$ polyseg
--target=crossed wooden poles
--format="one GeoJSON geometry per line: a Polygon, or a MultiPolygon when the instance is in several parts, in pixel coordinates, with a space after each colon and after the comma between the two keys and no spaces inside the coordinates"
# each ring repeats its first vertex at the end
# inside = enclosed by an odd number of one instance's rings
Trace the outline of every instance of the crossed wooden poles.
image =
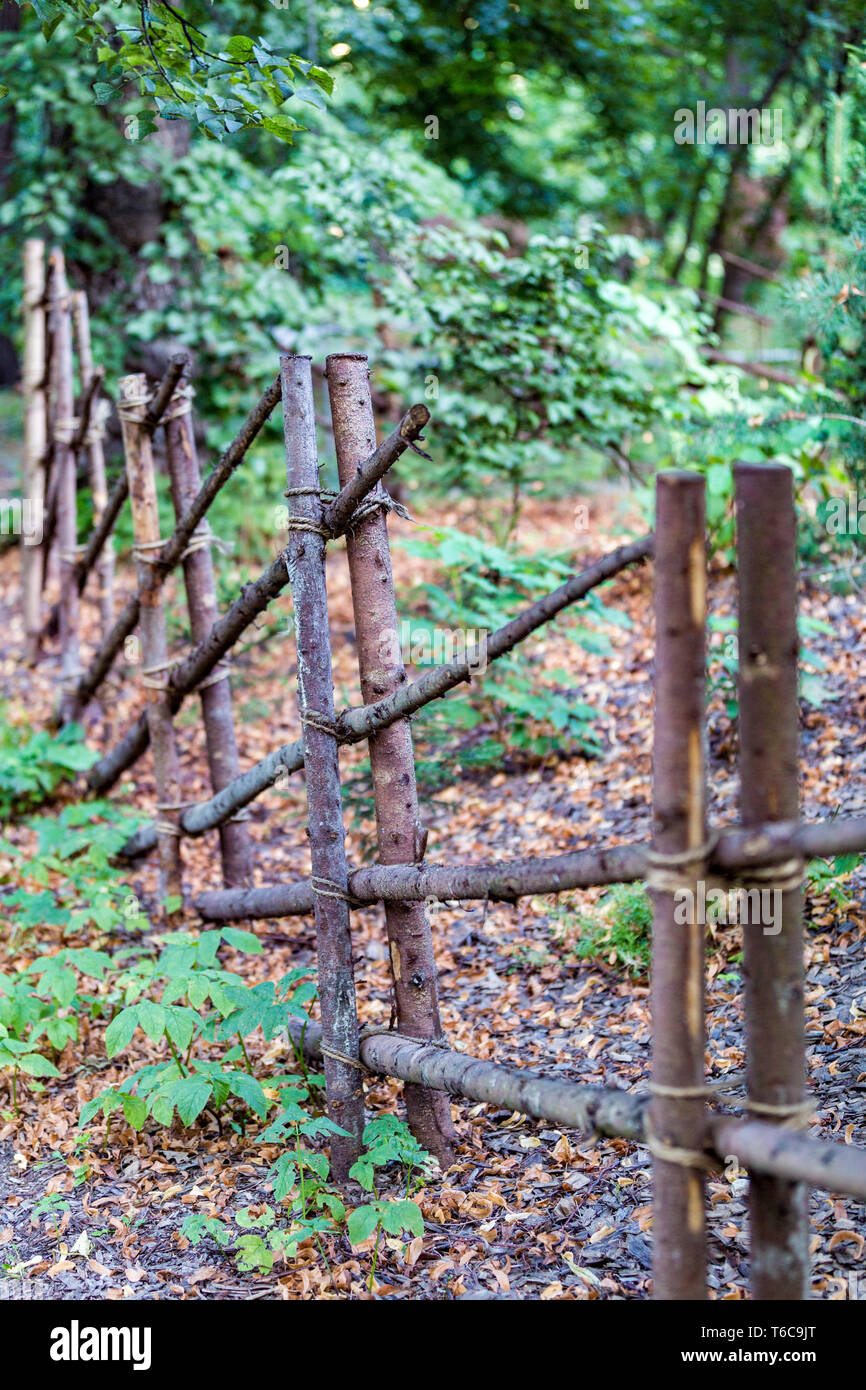
{"type": "MultiPolygon", "coordinates": [[[[136,625],[140,630],[145,711],[88,775],[92,790],[105,792],[151,743],[157,783],[157,816],[124,847],[126,858],[157,848],[168,903],[182,895],[180,847],[183,837],[220,827],[224,888],[200,895],[195,905],[211,921],[315,913],[322,1023],[295,1033],[307,1054],[324,1061],[329,1112],[343,1131],[331,1149],[334,1172],[343,1177],[358,1151],[363,1121],[363,1073],[382,1072],[404,1080],[409,1120],[417,1137],[445,1163],[453,1152],[449,1094],[506,1106],[539,1118],[649,1144],[655,1173],[654,1294],[661,1298],[705,1298],[704,1186],[707,1172],[732,1155],[750,1172],[753,1293],[764,1298],[803,1298],[808,1279],[806,1194],[810,1185],[866,1198],[866,1152],[812,1139],[796,1130],[806,1115],[800,882],[806,857],[866,849],[866,817],[804,824],[797,820],[797,673],[795,517],[791,473],[785,467],[738,465],[736,472],[740,599],[741,823],[707,832],[704,753],[705,625],[704,483],[698,475],[663,472],[657,482],[657,531],[601,559],[486,638],[486,658],[492,661],[624,567],[655,554],[656,658],[653,843],[574,851],[544,858],[458,866],[424,865],[409,717],[478,671],[473,652],[408,684],[395,644],[381,639],[397,629],[386,522],[390,501],[379,481],[407,447],[416,447],[429,412],[414,405],[385,442],[376,446],[366,357],[332,355],[326,369],[342,491],[332,498],[320,492],[310,359],[285,355],[278,375],[204,482],[199,477],[184,361],[175,361],[153,394],[139,375],[122,379],[119,396],[127,472],[100,506],[88,544],[76,547],[75,478],[85,407],[98,396],[81,354],[79,417],[72,416],[70,382],[32,368],[27,378],[28,459],[42,468],[46,496],[54,469],[55,521],[65,578],[58,612],[64,675],[62,717],[69,718],[91,699],[136,625]],[[646,877],[653,894],[653,1074],[648,1093],[542,1078],[454,1052],[442,1041],[427,898],[502,899],[646,877]],[[747,1079],[744,1101],[707,1086],[704,1074],[704,927],[674,912],[675,893],[709,880],[779,888],[784,906],[778,935],[745,926],[747,1079]],[[287,547],[219,618],[216,613],[207,508],[238,466],[279,400],[283,402],[289,530],[287,547]],[[238,768],[225,659],[242,632],[288,584],[294,601],[302,737],[241,774],[238,768]],[[306,769],[312,875],[299,883],[254,887],[245,808],[279,776],[306,769]],[[132,506],[139,590],[116,617],[86,671],[77,668],[77,601],[128,495],[132,506]],[[385,904],[397,1027],[388,1033],[359,1032],[355,1005],[350,927],[351,908],[379,901],[385,904]],[[345,534],[364,706],[335,713],[325,579],[326,543],[345,534]],[[378,835],[378,865],[350,870],[345,855],[338,744],[369,739],[378,835]],[[172,721],[185,696],[200,691],[214,796],[190,807],[180,801],[172,721]],[[194,646],[180,661],[168,657],[161,581],[179,562],[183,565],[194,646]],[[167,541],[159,537],[151,435],[163,421],[177,524],[167,541]],[[48,444],[37,449],[40,411],[48,444]]],[[[57,252],[47,354],[69,376],[57,252]]],[[[29,640],[33,634],[31,569],[24,565],[23,586],[29,640]]],[[[47,299],[33,291],[27,303],[30,326],[47,299]]]]}

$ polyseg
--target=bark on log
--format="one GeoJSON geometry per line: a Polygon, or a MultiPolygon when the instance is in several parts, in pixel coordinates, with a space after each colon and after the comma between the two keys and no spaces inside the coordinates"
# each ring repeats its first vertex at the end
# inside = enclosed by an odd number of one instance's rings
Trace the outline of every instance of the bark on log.
{"type": "MultiPolygon", "coordinates": [[[[233,717],[231,689],[228,671],[216,672],[218,678],[207,683],[200,692],[211,786],[217,792],[238,776],[240,769],[233,717]]],[[[182,377],[164,428],[174,510],[178,524],[191,507],[201,486],[191,411],[176,414],[187,406],[182,377]]],[[[219,615],[209,526],[206,519],[196,531],[182,563],[192,641],[197,644],[205,639],[219,615]]],[[[228,888],[239,888],[251,883],[253,869],[252,846],[246,821],[233,817],[222,824],[219,831],[223,883],[228,888]]]]}
{"type": "MultiPolygon", "coordinates": [[[[178,709],[184,697],[203,679],[232,647],[246,628],[289,583],[283,551],[254,583],[244,587],[239,598],[229,607],[208,636],[171,675],[170,693],[174,710],[178,709]]],[[[88,774],[88,785],[97,792],[108,791],[117,779],[146,749],[148,741],[146,720],[140,715],[118,744],[88,774]]],[[[124,637],[135,626],[134,622],[121,635],[118,643],[113,635],[104,647],[115,645],[101,671],[95,673],[93,689],[99,684],[124,637]]],[[[404,434],[395,444],[398,457],[409,445],[410,439],[404,434]]],[[[324,524],[331,530],[328,518],[332,513],[326,508],[324,524]]],[[[371,476],[362,468],[362,472],[372,487],[371,476]]],[[[114,629],[120,629],[122,622],[120,618],[114,629]]],[[[336,508],[339,498],[330,505],[336,508]]]]}
{"type": "Polygon", "coordinates": [[[332,731],[335,713],[325,569],[326,550],[319,485],[314,398],[309,357],[283,355],[281,369],[290,526],[287,560],[293,603],[297,653],[297,686],[303,729],[307,805],[317,945],[317,962],[328,1114],[348,1134],[331,1136],[331,1168],[338,1181],[347,1182],[350,1168],[359,1156],[364,1125],[364,1100],[358,1061],[358,1027],[354,985],[343,817],[337,741],[332,731]]]}
{"type": "Polygon", "coordinates": [[[75,684],[80,675],[79,626],[79,594],[72,577],[77,557],[77,477],[76,458],[72,445],[76,427],[73,415],[74,403],[71,309],[62,251],[56,248],[51,252],[54,268],[52,313],[54,324],[57,396],[53,435],[55,448],[57,525],[60,571],[60,602],[59,625],[61,649],[61,691],[59,705],[59,720],[65,725],[76,715],[75,684]]]}
{"type": "MultiPolygon", "coordinates": [[[[150,561],[160,543],[158,504],[150,436],[143,426],[148,382],[144,374],[134,374],[119,380],[119,405],[131,504],[141,610],[142,682],[145,687],[147,720],[153,749],[157,800],[157,820],[161,899],[182,899],[180,840],[177,824],[179,813],[179,787],[178,766],[171,711],[167,695],[168,650],[165,615],[161,588],[150,583],[150,561]]],[[[179,904],[166,909],[171,919],[179,904]]]]}
{"type": "MultiPolygon", "coordinates": [[[[481,1102],[588,1133],[646,1143],[649,1094],[542,1077],[534,1073],[480,1060],[458,1052],[417,1043],[382,1032],[360,1040],[360,1059],[373,1072],[444,1089],[451,1095],[475,1102],[481,1102]]],[[[708,1157],[714,1155],[723,1162],[729,1154],[737,1154],[753,1173],[766,1173],[789,1179],[797,1175],[814,1188],[866,1200],[866,1153],[856,1146],[813,1139],[762,1121],[723,1114],[709,1115],[704,1145],[708,1157]]],[[[288,1028],[295,1045],[313,1063],[321,1060],[319,1024],[290,1019],[288,1028]]]]}
{"type": "MultiPolygon", "coordinates": [[[[94,527],[98,527],[107,507],[108,498],[103,444],[100,428],[88,430],[90,438],[85,433],[85,443],[88,452],[94,527]]],[[[73,296],[73,312],[82,392],[88,391],[95,379],[94,373],[88,305],[86,294],[80,291],[73,296]]],[[[110,541],[103,547],[98,566],[100,614],[104,633],[110,629],[113,619],[114,556],[110,541]]],[[[78,586],[81,566],[79,561],[70,580],[78,586]]]]}
{"type": "MultiPolygon", "coordinates": [[[[45,456],[47,442],[45,281],[44,242],[29,238],[24,247],[24,354],[22,368],[22,388],[24,396],[24,458],[23,503],[30,507],[32,518],[38,522],[40,544],[44,523],[45,489],[45,456]]],[[[23,607],[25,634],[25,661],[33,666],[38,660],[41,641],[41,596],[42,558],[40,546],[22,535],[21,554],[23,607]]]]}
{"type": "MultiPolygon", "coordinates": [[[[220,490],[243,460],[249,448],[279,400],[279,382],[277,378],[250,413],[240,432],[205,480],[196,498],[163,547],[155,563],[149,566],[150,576],[146,587],[148,592],[158,590],[167,574],[177,565],[193,534],[220,490]]],[[[126,637],[134,631],[139,619],[139,596],[127,603],[76,689],[76,698],[80,706],[84,706],[96,691],[110,668],[126,637]]]]}
{"type": "MultiPolygon", "coordinates": [[[[514,902],[517,898],[643,880],[646,876],[648,843],[634,843],[605,848],[571,851],[560,855],[464,865],[421,864],[359,868],[349,873],[351,895],[362,903],[404,899],[439,901],[471,899],[514,902]]],[[[780,823],[747,830],[738,825],[723,828],[707,863],[707,875],[722,886],[735,887],[738,873],[797,857],[807,858],[866,851],[866,816],[847,820],[835,819],[806,824],[780,823]]],[[[313,898],[308,881],[291,884],[268,885],[237,893],[218,890],[202,893],[194,903],[208,921],[272,918],[312,912],[313,898]]]]}
{"type": "Polygon", "coordinates": [[[653,902],[652,967],[653,1097],[650,1108],[653,1162],[653,1297],[658,1300],[706,1299],[705,1173],[687,1156],[700,1150],[706,1123],[704,1097],[704,926],[694,909],[696,880],[705,878],[706,806],[704,743],[706,581],[704,479],[698,475],[671,471],[658,475],[656,491],[655,644],[653,782],[653,854],[680,866],[650,878],[653,902]],[[692,912],[678,911],[674,894],[677,885],[692,890],[692,912]]]}
{"type": "MultiPolygon", "coordinates": [[[[483,652],[484,661],[494,660],[512,650],[521,640],[599,584],[615,575],[627,566],[652,554],[652,536],[628,544],[602,558],[532,605],[489,637],[483,652]]],[[[409,716],[478,673],[480,653],[474,648],[467,657],[426,672],[418,681],[402,687],[392,696],[357,709],[343,711],[336,722],[339,742],[358,742],[405,716],[409,716]]],[[[224,789],[222,793],[184,812],[181,823],[184,834],[194,836],[216,827],[227,817],[268,789],[280,775],[297,771],[304,765],[300,739],[274,751],[224,789]]],[[[132,858],[151,851],[156,845],[152,827],[144,826],[123,846],[122,857],[132,858]]]]}
{"type": "MultiPolygon", "coordinates": [[[[739,594],[739,717],[741,818],[745,826],[797,817],[799,806],[798,769],[799,716],[796,563],[796,521],[791,470],[781,465],[736,464],[734,469],[736,508],[739,594]]],[[[781,924],[756,924],[744,932],[746,1057],[749,1098],[756,1105],[797,1108],[805,1100],[805,1042],[802,890],[797,886],[773,899],[781,911],[781,924]]],[[[757,1176],[749,1186],[752,1297],[771,1300],[805,1299],[809,1288],[809,1250],[808,1191],[800,1182],[757,1176]]]]}
{"type": "MultiPolygon", "coordinates": [[[[395,694],[407,681],[397,639],[398,627],[385,509],[376,506],[353,525],[346,538],[362,697],[368,702],[395,694]]],[[[402,718],[370,737],[369,746],[380,861],[386,864],[420,862],[425,852],[420,821],[411,731],[408,719],[402,718]]],[[[438,979],[428,912],[424,902],[391,902],[385,908],[395,1006],[400,1031],[418,1039],[437,1041],[441,1036],[438,1000],[438,979]]],[[[366,355],[330,355],[326,367],[339,479],[345,489],[377,446],[366,355]]],[[[453,1156],[454,1133],[449,1104],[443,1093],[410,1082],[404,1090],[409,1125],[416,1139],[447,1168],[453,1156]]],[[[371,502],[386,495],[379,483],[370,493],[371,502]]]]}

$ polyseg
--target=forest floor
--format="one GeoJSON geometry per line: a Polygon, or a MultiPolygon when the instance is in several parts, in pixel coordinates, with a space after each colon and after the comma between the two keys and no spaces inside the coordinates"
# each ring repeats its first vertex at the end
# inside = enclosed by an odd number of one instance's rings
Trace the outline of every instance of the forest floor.
{"type": "MultiPolygon", "coordinates": [[[[126,1054],[109,1064],[97,1020],[62,1054],[61,1078],[22,1098],[18,1116],[0,1096],[0,1296],[60,1299],[369,1298],[370,1243],[353,1250],[344,1236],[328,1241],[328,1268],[313,1244],[267,1275],[243,1274],[210,1238],[194,1248],[178,1231],[189,1212],[223,1216],[268,1197],[267,1172],[276,1152],[203,1119],[192,1130],[114,1126],[107,1142],[101,1121],[82,1142],[76,1125],[80,1105],[132,1065],[154,1060],[155,1049],[139,1032],[126,1054]],[[34,1205],[53,1193],[58,1210],[34,1216],[34,1205]]],[[[588,1138],[484,1105],[453,1107],[460,1144],[456,1165],[421,1191],[425,1236],[383,1242],[372,1293],[385,1298],[629,1299],[646,1297],[650,1272],[651,1176],[648,1151],[632,1143],[588,1138]]],[[[600,890],[500,904],[442,907],[433,915],[443,1021],[450,1045],[475,1055],[584,1082],[645,1089],[650,1061],[649,986],[638,941],[632,972],[609,945],[584,958],[578,952],[589,922],[604,921],[600,890]]],[[[429,861],[453,862],[557,852],[649,836],[653,626],[649,567],[624,573],[605,590],[605,601],[627,611],[632,627],[611,629],[608,655],[587,653],[553,623],[527,644],[526,657],[538,669],[565,669],[577,698],[603,709],[600,757],[554,757],[541,765],[510,765],[471,775],[454,760],[451,782],[425,803],[429,861]]],[[[866,1145],[866,916],[861,873],[826,887],[808,884],[806,918],[808,1065],[815,1110],[810,1133],[866,1145]]],[[[807,639],[824,660],[828,701],[802,714],[802,796],[805,819],[864,808],[866,614],[858,594],[839,596],[804,586],[802,609],[833,628],[807,639]]],[[[236,660],[234,686],[242,767],[299,734],[292,647],[286,636],[273,635],[248,646],[236,660]]],[[[866,1298],[864,1205],[841,1196],[811,1194],[814,1297],[866,1298]]],[[[0,689],[9,721],[38,728],[50,718],[59,673],[55,651],[32,673],[22,668],[16,556],[0,557],[0,613],[4,634],[0,689]]],[[[708,932],[707,1064],[710,1078],[733,1076],[744,1066],[739,927],[708,932]]],[[[717,1298],[743,1298],[748,1276],[747,1179],[710,1178],[710,1287],[717,1298]]],[[[302,781],[255,801],[251,819],[260,883],[307,874],[302,781]]],[[[569,504],[535,499],[520,520],[523,545],[573,551],[576,566],[615,545],[613,501],[601,499],[592,529],[576,552],[569,504]]],[[[381,908],[353,914],[361,1022],[389,1023],[389,974],[381,908]]],[[[254,924],[265,953],[231,964],[251,981],[313,963],[312,921],[300,917],[254,924]]],[[[736,746],[724,711],[726,693],[716,664],[711,707],[711,818],[717,823],[737,816],[736,746]]],[[[328,563],[338,702],[357,698],[351,611],[343,556],[337,548],[328,563]]],[[[118,670],[106,703],[87,712],[87,738],[107,747],[141,704],[134,672],[118,670]]],[[[178,719],[185,800],[207,795],[198,712],[191,702],[178,719]]],[[[220,885],[214,836],[184,843],[185,878],[191,891],[220,885]]],[[[35,947],[59,942],[58,928],[46,925],[0,952],[0,970],[24,967],[35,947]]],[[[155,797],[149,756],[124,779],[117,798],[147,809],[155,797]]],[[[350,863],[370,857],[371,822],[362,803],[347,842],[350,863]]],[[[711,610],[722,617],[734,612],[734,577],[721,569],[710,583],[711,610]]],[[[398,1083],[374,1078],[368,1086],[368,1112],[400,1108],[398,1083]]],[[[129,873],[131,888],[146,905],[156,894],[155,865],[145,861],[129,873]]],[[[397,547],[393,561],[398,592],[416,582],[424,566],[397,547]]],[[[254,1064],[292,1064],[286,1047],[258,1036],[254,1064]]],[[[27,847],[33,832],[22,822],[3,829],[11,843],[27,847]]],[[[82,607],[86,639],[97,637],[94,604],[82,607]]],[[[459,525],[460,512],[444,509],[435,520],[459,525]]],[[[361,763],[364,750],[346,749],[346,766],[361,763]]]]}

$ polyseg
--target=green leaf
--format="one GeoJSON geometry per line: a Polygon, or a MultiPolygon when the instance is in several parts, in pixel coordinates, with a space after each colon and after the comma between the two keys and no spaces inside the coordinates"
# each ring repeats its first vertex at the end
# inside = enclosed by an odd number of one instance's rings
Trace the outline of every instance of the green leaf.
{"type": "Polygon", "coordinates": [[[134,1033],[138,1023],[139,1005],[133,1005],[122,1010],[112,1021],[106,1030],[105,1037],[105,1044],[107,1056],[112,1057],[127,1047],[134,1033]]]}
{"type": "Polygon", "coordinates": [[[170,1089],[170,1096],[176,1106],[178,1115],[184,1125],[191,1125],[206,1106],[211,1094],[211,1083],[203,1076],[197,1074],[174,1083],[170,1089]]]}
{"type": "Polygon", "coordinates": [[[424,1232],[423,1214],[417,1204],[407,1199],[397,1201],[390,1201],[382,1205],[381,1219],[384,1230],[393,1235],[400,1235],[405,1229],[415,1236],[423,1236],[424,1232]]]}
{"type": "Polygon", "coordinates": [[[369,1238],[379,1225],[380,1215],[378,1204],[367,1204],[353,1210],[349,1216],[347,1226],[349,1239],[352,1245],[359,1245],[369,1238]]]}
{"type": "Polygon", "coordinates": [[[122,1106],[124,1115],[131,1127],[137,1131],[141,1130],[146,1119],[147,1109],[145,1101],[136,1095],[125,1093],[123,1097],[122,1106]]]}
{"type": "Polygon", "coordinates": [[[53,1062],[37,1053],[31,1053],[18,1057],[17,1062],[19,1069],[30,1075],[37,1076],[59,1076],[60,1072],[53,1062]]]}
{"type": "Polygon", "coordinates": [[[268,1103],[260,1083],[246,1072],[237,1072],[228,1077],[230,1089],[233,1094],[244,1101],[260,1118],[264,1118],[267,1113],[268,1103]]]}
{"type": "Polygon", "coordinates": [[[138,1012],[138,1023],[152,1042],[156,1043],[162,1038],[166,1030],[167,1011],[162,1005],[146,999],[137,1006],[138,1012]]]}
{"type": "Polygon", "coordinates": [[[263,949],[261,942],[252,932],[234,928],[223,928],[220,934],[225,942],[241,952],[249,954],[261,954],[263,949]]]}

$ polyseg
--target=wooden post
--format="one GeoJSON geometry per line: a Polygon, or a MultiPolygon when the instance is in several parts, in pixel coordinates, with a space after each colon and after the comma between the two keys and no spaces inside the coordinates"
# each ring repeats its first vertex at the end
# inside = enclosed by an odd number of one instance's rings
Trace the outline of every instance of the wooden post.
{"type": "Polygon", "coordinates": [[[342,811],[325,572],[325,540],[319,486],[314,402],[310,358],[286,355],[281,358],[281,372],[290,524],[287,563],[293,601],[297,651],[297,680],[302,723],[317,942],[318,972],[329,1116],[349,1134],[332,1136],[331,1165],[336,1179],[344,1181],[359,1152],[364,1122],[362,1067],[358,1059],[358,1032],[352,960],[344,825],[342,811]]]}
{"type": "MultiPolygon", "coordinates": [[[[783,465],[736,464],[735,469],[739,599],[739,715],[741,819],[744,825],[796,819],[799,813],[798,768],[799,715],[796,562],[796,521],[791,470],[783,465]]],[[[748,1107],[758,1119],[796,1119],[805,1103],[805,1043],[802,893],[789,864],[777,870],[778,897],[773,890],[773,875],[765,876],[764,893],[773,892],[774,921],[743,926],[748,1107]],[[781,892],[784,879],[792,886],[781,892]]],[[[807,1187],[803,1183],[751,1174],[749,1198],[752,1296],[764,1300],[803,1299],[808,1296],[809,1272],[807,1187]]]]}
{"type": "Polygon", "coordinates": [[[22,533],[21,544],[22,586],[25,633],[25,661],[32,666],[38,659],[41,643],[41,587],[42,557],[40,548],[44,525],[45,489],[45,455],[47,440],[46,395],[45,246],[41,240],[31,239],[25,243],[23,275],[24,283],[24,350],[22,380],[25,407],[24,422],[24,466],[22,507],[27,507],[39,534],[37,542],[22,533]]]}
{"type": "Polygon", "coordinates": [[[704,724],[705,686],[705,496],[702,476],[666,471],[657,477],[653,790],[653,848],[647,880],[653,892],[652,991],[653,1056],[650,1147],[653,1155],[653,1296],[657,1299],[706,1299],[706,1261],[703,1157],[706,1123],[704,1087],[704,923],[697,919],[695,886],[705,873],[706,835],[704,724]],[[677,893],[692,889],[691,900],[677,893]]]}
{"type": "MultiPolygon", "coordinates": [[[[93,511],[93,526],[98,528],[106,509],[108,498],[102,431],[102,416],[98,399],[92,408],[91,421],[84,442],[88,452],[93,511]]],[[[87,392],[93,377],[93,361],[87,295],[79,290],[72,297],[74,323],[82,397],[87,392]]],[[[103,634],[110,630],[113,620],[114,553],[112,540],[109,534],[103,545],[98,564],[99,588],[99,601],[103,634]]],[[[80,567],[73,578],[78,585],[80,567]]]]}
{"type": "MultiPolygon", "coordinates": [[[[227,667],[222,663],[200,689],[211,785],[216,793],[241,773],[234,727],[230,681],[227,667]]],[[[192,420],[189,390],[181,378],[164,418],[166,444],[175,517],[179,523],[198,494],[201,484],[192,420]]],[[[192,640],[196,645],[206,638],[218,615],[210,528],[205,518],[197,527],[182,562],[192,640]]],[[[223,881],[226,887],[244,887],[251,883],[253,870],[252,849],[245,812],[240,812],[219,827],[223,881]]]]}
{"type": "MultiPolygon", "coordinates": [[[[169,663],[162,587],[150,585],[149,566],[161,547],[156,486],[150,437],[143,423],[147,402],[147,383],[145,374],[133,374],[119,380],[118,411],[121,421],[130,496],[141,608],[142,682],[145,688],[146,710],[154,763],[157,798],[157,841],[160,870],[161,900],[182,898],[181,858],[180,854],[178,766],[171,711],[167,693],[169,663]]],[[[169,910],[170,917],[177,908],[176,902],[169,910]]]]}
{"type": "Polygon", "coordinates": [[[55,248],[51,256],[54,268],[52,314],[54,326],[54,339],[56,395],[56,415],[53,423],[54,465],[56,482],[57,534],[60,568],[59,626],[61,649],[61,694],[59,714],[61,723],[68,723],[77,714],[74,687],[81,673],[79,647],[79,596],[74,574],[77,557],[77,477],[76,458],[72,443],[78,425],[73,414],[74,402],[71,309],[62,250],[55,248]]]}
{"type": "MultiPolygon", "coordinates": [[[[391,695],[405,685],[406,677],[398,640],[398,628],[385,511],[379,506],[347,532],[347,550],[352,591],[362,696],[366,703],[391,695]]],[[[415,863],[423,858],[425,837],[420,825],[411,731],[408,720],[402,719],[369,739],[380,863],[415,863]]],[[[385,910],[399,1031],[419,1040],[438,1041],[442,1035],[439,1016],[437,973],[426,903],[389,903],[385,910]]],[[[326,367],[340,483],[345,487],[376,446],[367,357],[339,353],[328,358],[326,367]]],[[[452,1161],[454,1136],[448,1095],[410,1083],[405,1091],[409,1124],[416,1138],[446,1166],[452,1161]]],[[[378,483],[370,499],[386,496],[378,483]]]]}

